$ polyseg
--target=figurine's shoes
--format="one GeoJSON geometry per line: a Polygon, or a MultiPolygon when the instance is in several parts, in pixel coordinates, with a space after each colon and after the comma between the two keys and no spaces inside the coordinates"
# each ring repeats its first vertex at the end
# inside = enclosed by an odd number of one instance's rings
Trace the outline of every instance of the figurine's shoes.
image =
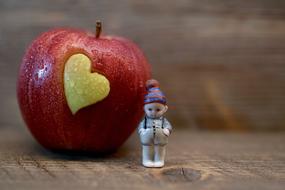
{"type": "Polygon", "coordinates": [[[154,162],[154,167],[159,167],[157,168],[162,167],[164,166],[164,162],[162,161],[158,161],[154,162]]]}
{"type": "Polygon", "coordinates": [[[143,161],[142,165],[143,163],[143,166],[148,167],[154,167],[154,163],[151,161],[143,161]]]}

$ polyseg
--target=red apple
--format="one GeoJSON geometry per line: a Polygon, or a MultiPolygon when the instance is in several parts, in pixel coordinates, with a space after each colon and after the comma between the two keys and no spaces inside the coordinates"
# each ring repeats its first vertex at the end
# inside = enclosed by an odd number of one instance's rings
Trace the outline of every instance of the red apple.
{"type": "Polygon", "coordinates": [[[23,118],[32,134],[40,144],[49,149],[56,150],[106,152],[115,150],[126,140],[135,129],[143,114],[143,100],[145,92],[145,83],[150,77],[150,67],[142,52],[134,43],[121,37],[100,35],[100,23],[97,23],[96,34],[76,29],[55,29],[42,34],[30,45],[23,59],[19,72],[17,88],[18,101],[23,118]]]}

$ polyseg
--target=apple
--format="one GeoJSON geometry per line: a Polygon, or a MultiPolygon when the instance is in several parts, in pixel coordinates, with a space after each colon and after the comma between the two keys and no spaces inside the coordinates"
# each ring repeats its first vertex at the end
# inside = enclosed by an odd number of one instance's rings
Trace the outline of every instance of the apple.
{"type": "Polygon", "coordinates": [[[113,151],[120,147],[135,129],[143,115],[143,102],[145,91],[145,83],[150,77],[150,66],[142,52],[133,42],[121,37],[101,35],[101,23],[97,22],[95,34],[77,29],[65,28],[54,29],[44,33],[34,40],[27,50],[20,66],[17,85],[17,97],[22,116],[28,128],[37,141],[46,148],[52,150],[84,151],[100,153],[113,151]]]}

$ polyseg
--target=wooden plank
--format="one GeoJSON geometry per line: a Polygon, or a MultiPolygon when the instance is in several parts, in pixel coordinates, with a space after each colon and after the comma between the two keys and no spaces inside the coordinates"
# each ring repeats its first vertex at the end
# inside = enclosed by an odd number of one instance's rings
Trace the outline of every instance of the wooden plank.
{"type": "Polygon", "coordinates": [[[18,189],[61,189],[65,188],[74,189],[82,188],[89,189],[109,189],[113,188],[120,189],[155,189],[159,188],[168,189],[186,188],[205,189],[249,189],[253,187],[261,189],[283,189],[285,184],[285,133],[254,133],[250,134],[240,133],[226,133],[192,132],[188,130],[175,130],[168,145],[166,166],[161,169],[147,169],[140,165],[140,144],[136,133],[129,139],[122,148],[112,155],[102,157],[87,155],[66,154],[52,153],[40,147],[24,129],[15,130],[7,129],[0,130],[0,189],[18,189]]]}

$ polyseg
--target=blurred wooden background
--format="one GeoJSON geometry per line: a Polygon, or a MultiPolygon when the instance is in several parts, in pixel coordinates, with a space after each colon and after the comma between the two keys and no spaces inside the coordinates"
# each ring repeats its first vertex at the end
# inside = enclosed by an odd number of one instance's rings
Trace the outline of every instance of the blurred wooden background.
{"type": "Polygon", "coordinates": [[[69,26],[81,28],[88,30],[94,30],[95,20],[100,18],[103,22],[103,31],[108,34],[116,34],[132,39],[143,49],[153,67],[153,77],[160,80],[162,88],[167,95],[170,108],[167,114],[169,119],[176,128],[208,129],[251,130],[285,130],[285,1],[281,0],[172,0],[143,1],[137,0],[106,1],[78,0],[53,0],[49,1],[39,0],[0,0],[0,78],[1,100],[0,119],[1,127],[24,125],[18,110],[15,91],[17,71],[26,46],[40,33],[57,26],[69,26]]]}

